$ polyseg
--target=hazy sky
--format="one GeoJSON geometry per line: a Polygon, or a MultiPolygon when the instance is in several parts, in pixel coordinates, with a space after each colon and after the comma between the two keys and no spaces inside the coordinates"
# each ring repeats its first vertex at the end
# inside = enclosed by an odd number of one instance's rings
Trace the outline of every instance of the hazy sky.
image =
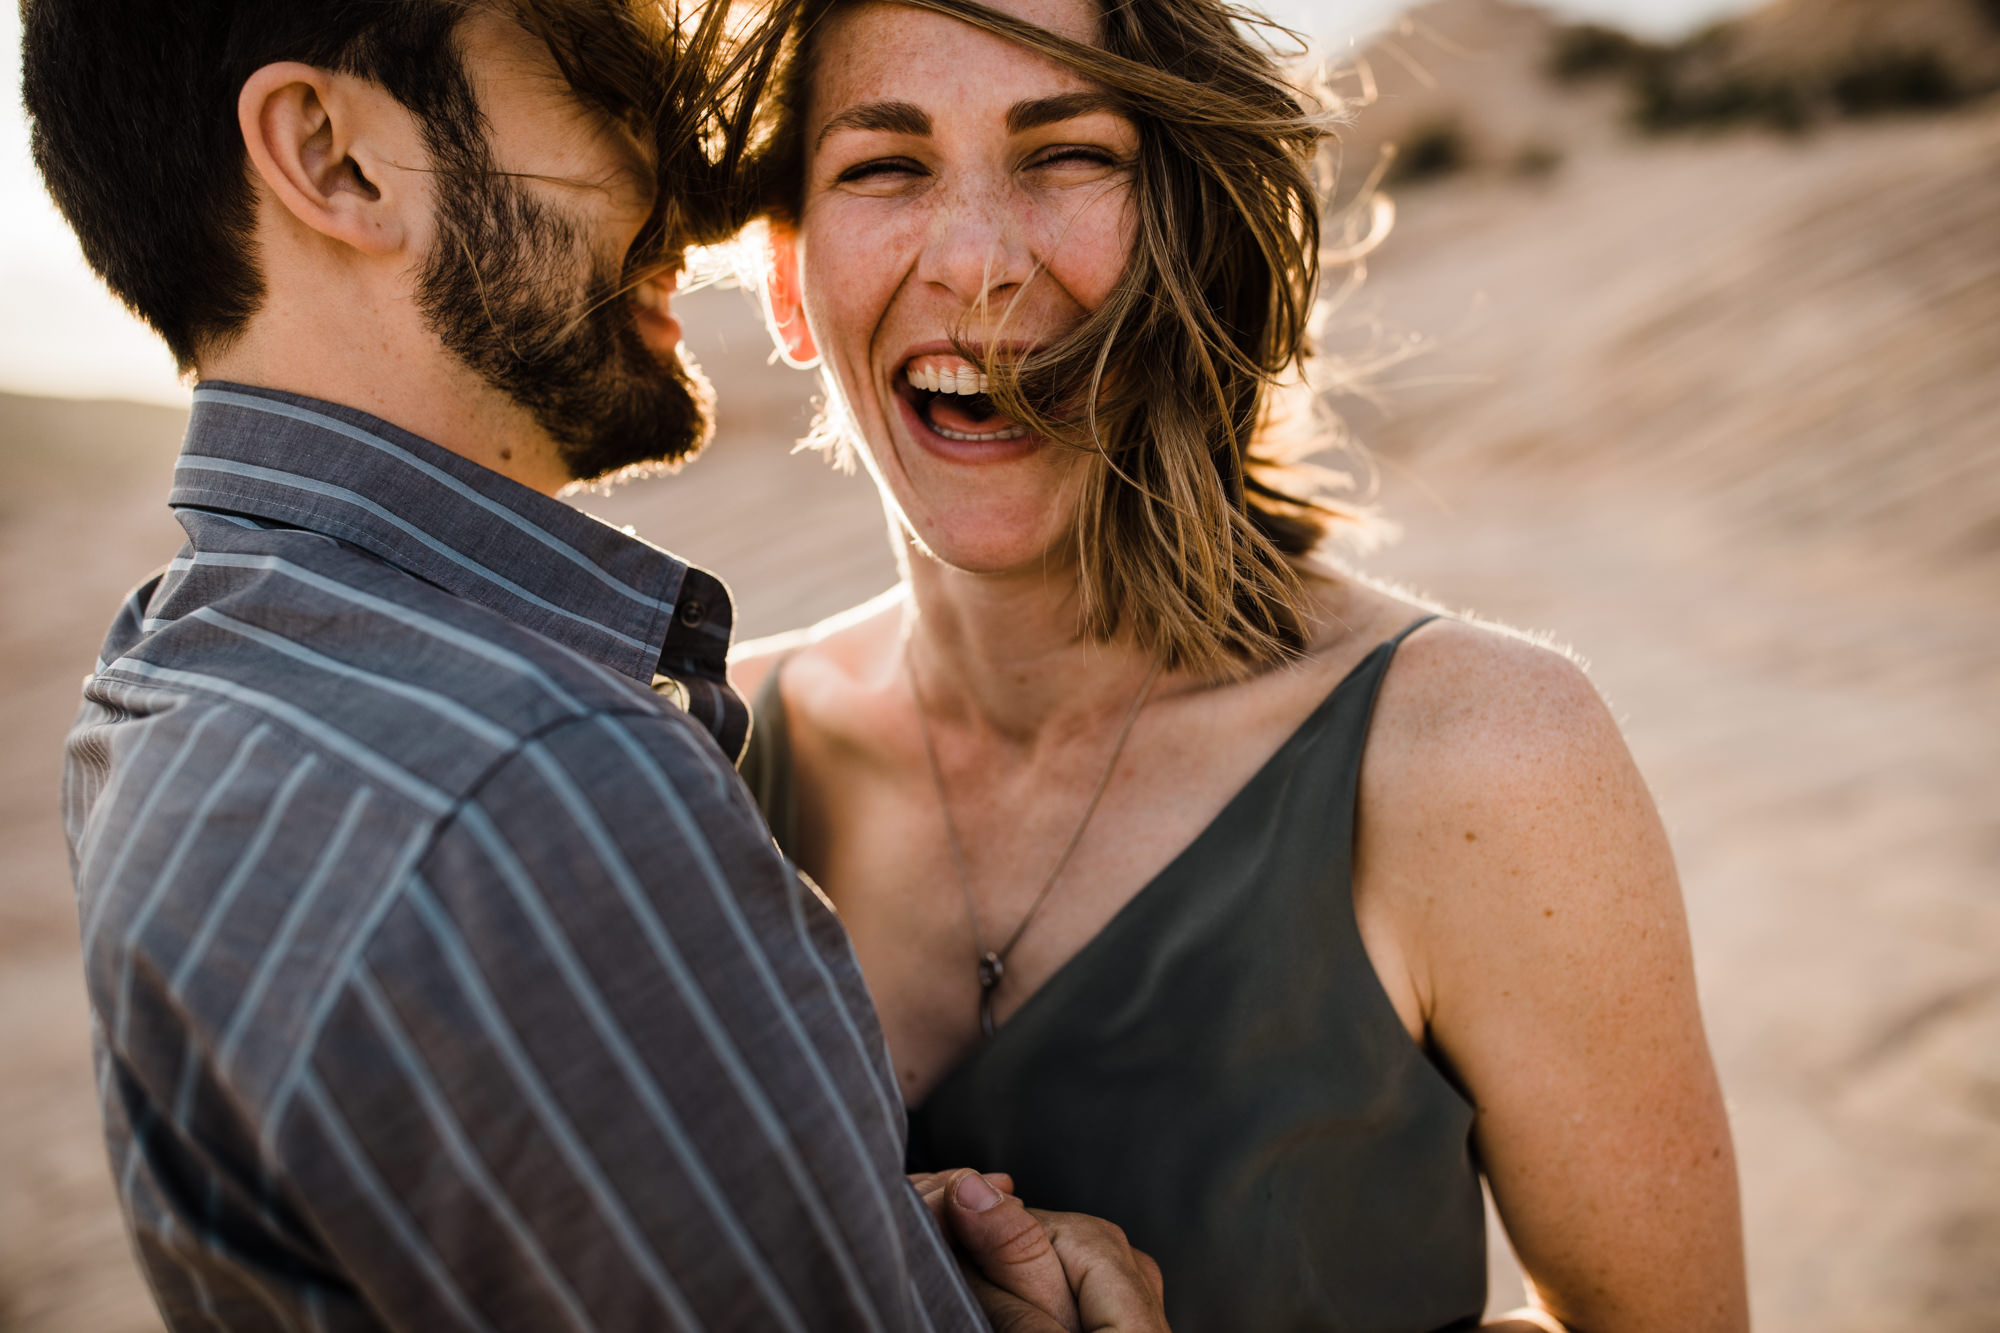
{"type": "MultiPolygon", "coordinates": [[[[0,118],[0,390],[78,396],[113,396],[183,403],[187,396],[162,345],[104,292],[84,265],[71,234],[47,200],[29,157],[26,131],[18,104],[20,25],[16,4],[0,4],[0,36],[16,88],[0,118]]],[[[1750,0],[1562,0],[1552,7],[1577,16],[1599,18],[1666,36],[1728,12],[1750,7],[1750,0]]],[[[1264,6],[1275,16],[1336,46],[1361,35],[1405,6],[1402,0],[1272,0],[1264,6]]]]}

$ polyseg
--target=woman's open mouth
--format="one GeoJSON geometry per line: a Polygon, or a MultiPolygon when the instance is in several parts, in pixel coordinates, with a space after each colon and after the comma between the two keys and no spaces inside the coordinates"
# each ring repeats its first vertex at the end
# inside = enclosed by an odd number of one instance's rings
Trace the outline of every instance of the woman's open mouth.
{"type": "Polygon", "coordinates": [[[1013,420],[999,413],[987,392],[988,378],[959,357],[922,356],[906,365],[901,393],[923,425],[943,439],[969,444],[988,444],[1027,439],[1028,431],[1013,420]]]}

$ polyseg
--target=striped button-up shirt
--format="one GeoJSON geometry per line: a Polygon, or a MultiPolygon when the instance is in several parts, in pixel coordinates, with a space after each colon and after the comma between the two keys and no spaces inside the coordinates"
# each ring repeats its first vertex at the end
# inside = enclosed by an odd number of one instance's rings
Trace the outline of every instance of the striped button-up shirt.
{"type": "Polygon", "coordinates": [[[845,937],[824,903],[784,863],[728,764],[748,721],[722,673],[732,611],[720,583],[661,551],[362,413],[281,393],[212,383],[199,388],[172,499],[189,544],[127,603],[111,631],[68,746],[64,793],[111,1166],[142,1266],[173,1329],[477,1330],[580,1329],[969,1330],[985,1326],[930,1218],[901,1175],[905,1121],[878,1027],[845,937]]]}

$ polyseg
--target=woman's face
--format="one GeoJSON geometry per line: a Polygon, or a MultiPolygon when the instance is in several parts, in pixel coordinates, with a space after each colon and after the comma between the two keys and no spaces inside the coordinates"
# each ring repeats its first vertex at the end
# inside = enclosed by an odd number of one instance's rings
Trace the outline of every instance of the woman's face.
{"type": "MultiPolygon", "coordinates": [[[[953,351],[952,337],[1004,359],[1062,334],[1105,300],[1124,267],[1133,236],[1132,167],[1139,146],[1136,128],[1095,84],[1051,60],[950,19],[892,2],[837,6],[819,33],[805,120],[806,186],[795,255],[804,316],[880,484],[922,544],[950,565],[987,574],[1042,564],[1069,533],[1086,454],[1027,435],[975,393],[977,370],[953,351]]],[[[997,7],[1080,41],[1097,41],[1095,0],[1003,0],[997,7]]]]}

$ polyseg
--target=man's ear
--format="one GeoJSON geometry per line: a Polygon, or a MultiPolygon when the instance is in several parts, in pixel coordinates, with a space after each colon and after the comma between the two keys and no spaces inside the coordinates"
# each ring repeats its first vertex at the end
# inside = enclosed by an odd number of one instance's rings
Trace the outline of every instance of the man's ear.
{"type": "Polygon", "coordinates": [[[794,368],[809,369],[819,364],[820,353],[804,314],[795,233],[789,226],[771,223],[766,226],[763,296],[767,324],[782,359],[794,368]]]}
{"type": "Polygon", "coordinates": [[[394,158],[422,150],[412,141],[408,113],[384,90],[367,81],[302,63],[282,62],[261,67],[247,79],[239,95],[238,120],[252,168],[284,208],[304,226],[370,255],[385,256],[401,250],[412,238],[410,173],[398,166],[394,158]]]}

